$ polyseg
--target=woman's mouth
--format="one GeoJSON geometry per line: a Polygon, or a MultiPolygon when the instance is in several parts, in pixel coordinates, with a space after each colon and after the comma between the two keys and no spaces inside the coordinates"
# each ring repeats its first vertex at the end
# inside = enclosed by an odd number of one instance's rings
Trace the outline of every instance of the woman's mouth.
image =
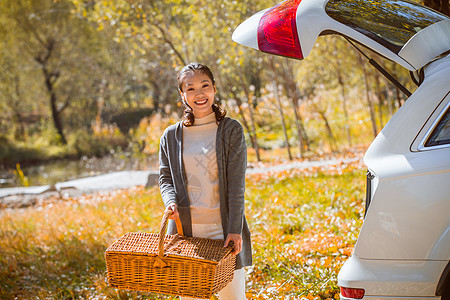
{"type": "Polygon", "coordinates": [[[196,105],[203,105],[207,103],[208,101],[208,99],[204,99],[202,100],[198,100],[194,102],[196,105]]]}

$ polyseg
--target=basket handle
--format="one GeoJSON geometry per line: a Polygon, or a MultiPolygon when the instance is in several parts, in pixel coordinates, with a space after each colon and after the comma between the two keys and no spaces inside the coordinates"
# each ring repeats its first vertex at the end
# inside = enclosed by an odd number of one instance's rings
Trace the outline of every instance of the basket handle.
{"type": "MultiPolygon", "coordinates": [[[[163,260],[164,254],[164,243],[165,233],[167,228],[167,224],[169,219],[169,216],[173,214],[173,212],[169,211],[168,211],[164,213],[161,224],[160,229],[159,236],[158,255],[155,259],[155,261],[153,267],[168,267],[168,264],[163,260]]],[[[180,219],[176,218],[175,220],[178,234],[182,236],[183,236],[183,231],[180,219]]]]}

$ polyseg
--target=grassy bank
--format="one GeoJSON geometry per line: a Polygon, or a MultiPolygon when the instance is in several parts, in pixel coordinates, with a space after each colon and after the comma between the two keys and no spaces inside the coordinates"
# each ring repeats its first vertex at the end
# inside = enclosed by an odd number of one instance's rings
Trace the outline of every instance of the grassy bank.
{"type": "Polygon", "coordinates": [[[65,145],[59,142],[57,138],[51,139],[45,139],[41,137],[30,138],[26,141],[22,140],[16,140],[0,135],[0,167],[9,168],[14,168],[17,163],[24,165],[28,165],[61,159],[76,159],[85,156],[91,157],[94,156],[100,157],[108,153],[111,149],[124,148],[128,146],[128,142],[123,135],[100,136],[89,134],[81,131],[68,136],[68,144],[65,145]]]}
{"type": "MultiPolygon", "coordinates": [[[[247,270],[247,293],[249,299],[321,299],[338,298],[337,273],[346,258],[350,255],[362,222],[364,174],[363,169],[356,165],[342,165],[326,169],[315,169],[248,176],[247,181],[247,216],[253,236],[254,265],[247,270]]],[[[78,198],[49,199],[46,205],[19,210],[4,210],[0,212],[0,299],[145,299],[172,298],[153,294],[121,291],[107,287],[105,275],[104,249],[124,232],[143,231],[158,232],[163,207],[158,189],[135,188],[110,193],[91,195],[78,198]]]]}

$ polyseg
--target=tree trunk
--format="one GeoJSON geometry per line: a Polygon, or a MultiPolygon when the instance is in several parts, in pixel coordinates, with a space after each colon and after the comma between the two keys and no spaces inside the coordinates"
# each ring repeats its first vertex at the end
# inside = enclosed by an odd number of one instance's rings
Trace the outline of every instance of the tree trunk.
{"type": "Polygon", "coordinates": [[[164,109],[162,108],[161,101],[161,90],[160,85],[155,81],[157,80],[153,80],[152,79],[151,84],[153,88],[152,95],[154,107],[155,111],[160,112],[164,112],[164,109]]]}
{"type": "Polygon", "coordinates": [[[282,77],[285,83],[287,93],[291,99],[291,103],[295,118],[296,127],[297,131],[298,139],[299,154],[301,158],[303,158],[305,146],[308,152],[309,150],[309,138],[304,127],[301,115],[300,116],[298,102],[300,98],[296,83],[294,80],[293,67],[291,61],[286,61],[286,65],[284,68],[284,72],[282,73],[282,77]]]}
{"type": "Polygon", "coordinates": [[[317,106],[318,105],[313,104],[316,110],[319,114],[323,121],[324,121],[327,132],[330,148],[332,152],[335,152],[336,150],[336,141],[333,134],[332,129],[326,116],[324,111],[320,110],[317,106]]]}
{"type": "Polygon", "coordinates": [[[377,93],[378,103],[378,115],[380,128],[383,128],[384,126],[383,115],[383,109],[384,97],[381,90],[380,80],[380,76],[377,74],[374,75],[375,79],[375,84],[377,93]]]}
{"type": "MultiPolygon", "coordinates": [[[[253,149],[258,149],[257,140],[257,138],[253,136],[253,132],[249,125],[247,120],[245,116],[244,110],[242,108],[242,102],[234,91],[230,91],[233,93],[234,98],[237,102],[238,110],[239,110],[239,114],[241,117],[244,127],[248,133],[250,137],[250,139],[253,149]]],[[[256,152],[258,162],[259,160],[260,162],[259,156],[259,152],[256,152]]]]}
{"type": "Polygon", "coordinates": [[[21,100],[20,85],[19,79],[16,75],[14,79],[15,85],[15,94],[14,109],[14,113],[16,121],[17,125],[18,123],[18,128],[16,128],[15,133],[14,135],[17,140],[26,140],[25,127],[19,104],[21,100]]]}
{"type": "Polygon", "coordinates": [[[63,131],[63,127],[60,118],[60,113],[57,108],[57,97],[54,89],[54,85],[59,76],[59,72],[48,72],[48,62],[49,60],[55,45],[55,41],[50,40],[46,45],[46,54],[36,56],[35,59],[41,66],[45,81],[46,88],[50,95],[50,104],[54,125],[60,137],[60,141],[64,144],[68,144],[63,131]]]}
{"type": "Polygon", "coordinates": [[[57,102],[56,96],[53,90],[49,90],[50,94],[50,103],[52,111],[52,115],[54,123],[54,125],[60,137],[61,142],[66,145],[67,141],[63,132],[63,127],[60,119],[60,115],[58,112],[56,104],[57,102]]]}
{"type": "Polygon", "coordinates": [[[386,96],[389,112],[389,117],[393,117],[392,116],[394,112],[394,102],[393,95],[390,90],[390,84],[389,80],[385,78],[385,90],[386,96]]]}
{"type": "MultiPolygon", "coordinates": [[[[336,70],[338,81],[338,83],[340,87],[342,99],[342,104],[344,113],[345,123],[344,125],[347,138],[347,142],[349,147],[351,147],[352,146],[351,133],[350,134],[349,118],[347,106],[347,99],[344,81],[343,79],[343,75],[341,71],[341,67],[339,59],[336,60],[337,64],[336,70]]],[[[336,44],[335,45],[335,51],[337,51],[336,44]]]]}
{"type": "Polygon", "coordinates": [[[396,93],[397,105],[397,109],[399,109],[402,105],[402,101],[400,92],[398,88],[396,88],[396,93]]]}
{"type": "Polygon", "coordinates": [[[103,124],[102,116],[104,107],[105,100],[104,99],[104,94],[106,82],[102,80],[100,83],[99,95],[97,99],[96,100],[97,107],[96,120],[96,126],[99,131],[100,131],[103,124]]]}
{"type": "Polygon", "coordinates": [[[375,114],[372,101],[370,95],[370,91],[369,87],[367,70],[366,70],[364,62],[360,54],[359,53],[358,58],[363,72],[365,85],[366,93],[366,98],[370,114],[370,115],[374,137],[376,137],[378,132],[378,131],[375,118],[375,114]]]}
{"type": "Polygon", "coordinates": [[[101,96],[98,97],[96,102],[97,104],[97,111],[95,121],[96,119],[96,123],[95,125],[97,130],[100,131],[103,125],[102,114],[104,106],[104,99],[102,94],[101,92],[101,96]]]}
{"type": "Polygon", "coordinates": [[[236,100],[239,112],[239,113],[241,116],[244,126],[247,131],[247,132],[251,133],[248,123],[243,110],[242,107],[242,102],[238,96],[235,91],[231,91],[233,95],[235,100],[236,100]]]}
{"type": "MultiPolygon", "coordinates": [[[[294,113],[296,128],[297,129],[298,141],[299,154],[300,158],[303,158],[304,154],[303,132],[302,127],[303,129],[301,117],[298,112],[298,105],[295,103],[299,100],[292,97],[291,102],[292,108],[294,113]]],[[[307,142],[306,144],[309,151],[309,145],[307,142]]]]}
{"type": "Polygon", "coordinates": [[[253,147],[254,140],[252,136],[251,130],[246,119],[244,112],[241,105],[238,105],[238,107],[239,113],[243,122],[244,126],[246,130],[249,134],[251,138],[252,145],[253,147]]]}
{"type": "Polygon", "coordinates": [[[258,142],[257,137],[255,124],[254,119],[253,105],[252,96],[250,92],[248,87],[245,83],[244,76],[241,69],[239,69],[239,76],[241,80],[240,82],[245,93],[246,99],[246,101],[248,105],[249,114],[250,118],[250,122],[251,134],[250,134],[252,141],[253,147],[255,151],[258,163],[260,161],[261,161],[258,142]]]}
{"type": "MultiPolygon", "coordinates": [[[[397,107],[395,108],[399,109],[402,105],[402,94],[401,94],[399,89],[396,86],[395,90],[396,90],[397,107]]],[[[397,70],[397,64],[394,64],[393,69],[393,73],[394,77],[398,77],[396,76],[397,70]]]]}
{"type": "MultiPolygon", "coordinates": [[[[298,115],[299,120],[300,132],[302,134],[302,138],[307,151],[310,151],[310,144],[311,142],[308,135],[304,125],[303,122],[300,112],[298,115]]],[[[298,111],[298,107],[297,105],[297,110],[295,111],[298,111]]]]}
{"type": "Polygon", "coordinates": [[[278,84],[277,79],[276,81],[277,75],[275,71],[275,67],[272,58],[270,61],[270,65],[272,69],[273,75],[273,81],[275,97],[277,102],[277,107],[280,115],[282,127],[285,139],[287,151],[288,151],[289,160],[293,160],[290,148],[289,139],[287,133],[284,114],[283,111],[281,100],[279,95],[278,84]]]}
{"type": "MultiPolygon", "coordinates": [[[[294,114],[296,118],[296,124],[299,137],[299,147],[303,147],[302,148],[301,154],[302,153],[301,157],[303,157],[304,150],[306,149],[306,151],[310,151],[310,140],[306,130],[303,122],[302,117],[299,111],[300,108],[297,102],[299,98],[296,96],[292,99],[292,102],[295,114],[294,114]]],[[[296,86],[294,86],[296,92],[295,95],[299,95],[296,86]]]]}
{"type": "Polygon", "coordinates": [[[260,162],[261,160],[259,151],[259,147],[257,139],[255,123],[254,120],[253,107],[250,94],[247,94],[247,102],[249,111],[251,130],[252,134],[251,136],[253,140],[253,146],[256,153],[257,161],[260,162]]]}

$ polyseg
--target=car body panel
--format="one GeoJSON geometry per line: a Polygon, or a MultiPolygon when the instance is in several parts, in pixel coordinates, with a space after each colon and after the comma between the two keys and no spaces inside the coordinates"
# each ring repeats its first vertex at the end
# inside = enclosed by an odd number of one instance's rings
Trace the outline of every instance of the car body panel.
{"type": "Polygon", "coordinates": [[[450,18],[431,25],[428,27],[420,31],[409,40],[403,47],[398,54],[402,58],[407,61],[416,69],[418,69],[425,65],[436,57],[450,49],[450,18]]]}
{"type": "Polygon", "coordinates": [[[355,254],[362,258],[379,259],[421,259],[450,260],[450,233],[449,229],[450,219],[450,145],[423,151],[411,151],[416,139],[423,140],[441,114],[448,107],[450,100],[449,90],[450,84],[450,55],[432,64],[425,69],[425,81],[389,121],[370,146],[364,157],[364,162],[377,179],[377,183],[372,192],[372,200],[366,215],[355,249],[355,254]]]}
{"type": "Polygon", "coordinates": [[[338,276],[338,282],[339,286],[364,288],[365,292],[364,299],[372,299],[371,297],[378,297],[383,296],[383,299],[389,299],[392,297],[410,297],[414,296],[414,300],[423,297],[434,297],[436,286],[440,276],[447,263],[444,261],[426,261],[404,260],[391,261],[383,260],[366,260],[354,255],[347,260],[341,269],[338,276]]]}
{"type": "Polygon", "coordinates": [[[256,50],[259,50],[258,43],[258,29],[259,23],[261,18],[268,9],[265,9],[253,15],[238,26],[234,32],[233,31],[232,40],[238,43],[256,50]]]}

